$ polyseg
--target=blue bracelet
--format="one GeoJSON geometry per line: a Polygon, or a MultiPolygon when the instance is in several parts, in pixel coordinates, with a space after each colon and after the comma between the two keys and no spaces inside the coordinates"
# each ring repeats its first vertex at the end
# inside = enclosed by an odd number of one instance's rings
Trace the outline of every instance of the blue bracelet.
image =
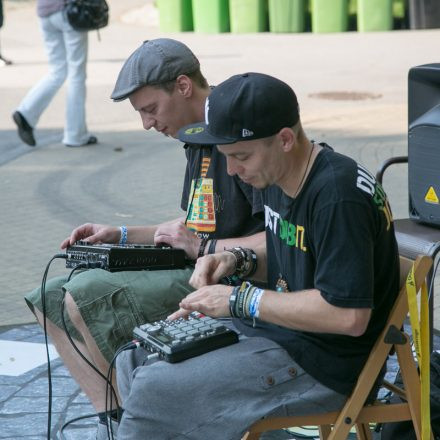
{"type": "Polygon", "coordinates": [[[258,318],[259,316],[259,304],[262,296],[264,292],[264,290],[259,288],[256,288],[251,299],[249,307],[249,314],[251,318],[258,318]]]}
{"type": "Polygon", "coordinates": [[[126,244],[127,240],[127,227],[125,226],[120,226],[121,236],[119,242],[120,245],[122,245],[126,244]]]}

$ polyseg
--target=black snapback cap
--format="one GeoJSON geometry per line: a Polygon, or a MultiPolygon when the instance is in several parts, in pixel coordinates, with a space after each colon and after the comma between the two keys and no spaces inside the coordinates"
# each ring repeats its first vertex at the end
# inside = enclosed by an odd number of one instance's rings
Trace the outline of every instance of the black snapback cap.
{"type": "Polygon", "coordinates": [[[296,96],[291,87],[282,81],[269,75],[258,73],[244,73],[232,77],[215,87],[205,102],[205,122],[188,125],[179,130],[178,136],[181,141],[194,144],[226,144],[269,137],[279,132],[283,127],[292,127],[299,121],[299,108],[296,96]]]}

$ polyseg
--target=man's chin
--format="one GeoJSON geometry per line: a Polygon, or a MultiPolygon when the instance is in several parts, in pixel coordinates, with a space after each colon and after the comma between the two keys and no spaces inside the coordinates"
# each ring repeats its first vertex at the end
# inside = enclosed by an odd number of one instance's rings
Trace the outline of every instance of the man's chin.
{"type": "Polygon", "coordinates": [[[255,188],[255,189],[262,190],[268,187],[270,185],[263,183],[253,183],[255,182],[249,184],[255,188]]]}
{"type": "Polygon", "coordinates": [[[263,183],[259,182],[255,179],[250,178],[246,179],[245,178],[241,178],[242,181],[247,184],[257,189],[263,189],[269,186],[263,183]]]}

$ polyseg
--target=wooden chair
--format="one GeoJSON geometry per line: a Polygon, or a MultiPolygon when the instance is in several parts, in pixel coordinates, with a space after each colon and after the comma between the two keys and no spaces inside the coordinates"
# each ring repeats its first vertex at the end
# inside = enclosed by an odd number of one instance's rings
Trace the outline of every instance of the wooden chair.
{"type": "MultiPolygon", "coordinates": [[[[423,224],[411,218],[393,219],[394,227],[400,255],[414,260],[419,255],[426,255],[432,257],[434,264],[437,258],[440,254],[440,229],[426,224],[423,224]]],[[[427,277],[427,284],[431,291],[429,302],[430,340],[430,350],[432,351],[433,347],[434,301],[434,284],[433,282],[434,272],[432,267],[427,277]]],[[[376,174],[376,180],[382,184],[385,171],[392,165],[408,163],[408,156],[396,156],[388,159],[383,162],[376,174]]]]}
{"type": "MultiPolygon", "coordinates": [[[[266,418],[256,422],[249,428],[242,440],[259,440],[261,432],[285,428],[303,426],[319,426],[320,440],[343,440],[348,437],[351,427],[356,426],[357,440],[371,440],[372,436],[369,427],[369,422],[394,422],[406,420],[412,420],[418,440],[421,440],[421,401],[420,380],[417,368],[414,360],[408,335],[402,330],[404,321],[408,313],[408,305],[405,281],[412,264],[411,260],[401,257],[400,261],[401,275],[401,288],[384,329],[374,346],[364,367],[353,391],[341,411],[303,416],[266,418]],[[376,402],[370,405],[364,404],[385,362],[390,351],[394,346],[403,380],[404,389],[399,388],[385,381],[383,385],[404,399],[404,403],[387,404],[376,402]]],[[[432,266],[432,259],[427,256],[418,256],[415,262],[415,280],[417,293],[432,266]]]]}

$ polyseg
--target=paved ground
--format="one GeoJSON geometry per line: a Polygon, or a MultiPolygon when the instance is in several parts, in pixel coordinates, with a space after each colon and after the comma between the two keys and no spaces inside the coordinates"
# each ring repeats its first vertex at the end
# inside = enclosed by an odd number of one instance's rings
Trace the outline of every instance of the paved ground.
{"type": "MultiPolygon", "coordinates": [[[[34,9],[35,0],[5,0],[5,25],[0,32],[2,53],[14,61],[14,65],[0,69],[0,324],[0,338],[4,340],[41,342],[41,333],[33,323],[33,318],[22,300],[23,294],[40,283],[46,263],[58,250],[59,244],[75,226],[86,221],[116,224],[145,224],[175,217],[178,213],[180,187],[184,169],[183,153],[179,143],[158,134],[143,131],[138,117],[126,102],[115,104],[108,99],[123,60],[144,40],[160,36],[153,0],[109,1],[112,13],[110,26],[102,30],[100,43],[94,33],[90,34],[87,113],[90,130],[98,136],[100,143],[90,148],[68,149],[61,144],[64,107],[64,90],[55,99],[41,119],[36,132],[38,147],[30,149],[18,140],[10,115],[26,92],[48,69],[34,9]]],[[[202,35],[193,33],[169,35],[187,43],[199,57],[205,74],[213,85],[235,73],[247,71],[260,71],[280,77],[296,89],[301,106],[303,124],[311,138],[327,142],[365,165],[374,173],[382,160],[407,152],[407,71],[413,66],[437,61],[440,30],[362,34],[352,33],[325,35],[299,34],[202,35]],[[360,100],[319,99],[322,92],[343,92],[366,93],[368,98],[360,100]]],[[[41,438],[44,433],[45,407],[44,364],[19,376],[0,375],[0,438],[41,438]]],[[[54,421],[59,425],[66,415],[90,410],[88,404],[71,382],[64,367],[56,359],[53,373],[67,384],[56,398],[58,411],[54,421]]],[[[384,182],[396,219],[407,216],[407,175],[405,166],[398,166],[386,173],[384,182]]],[[[66,273],[61,263],[54,263],[49,275],[66,273]]]]}

